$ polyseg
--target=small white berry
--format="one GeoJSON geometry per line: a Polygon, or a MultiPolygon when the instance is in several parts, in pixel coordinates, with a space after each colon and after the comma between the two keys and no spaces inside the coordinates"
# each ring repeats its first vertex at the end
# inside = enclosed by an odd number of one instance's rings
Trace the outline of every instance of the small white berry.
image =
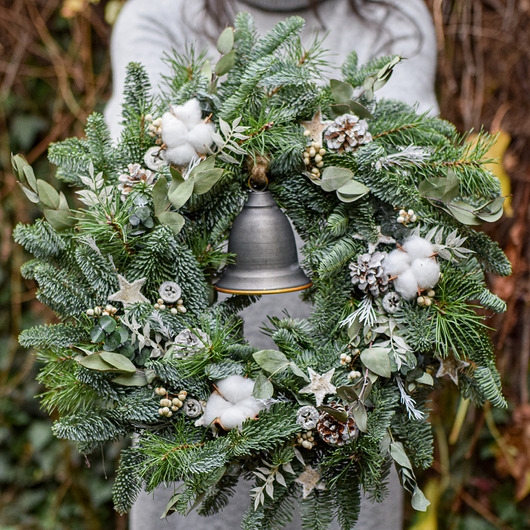
{"type": "Polygon", "coordinates": [[[177,310],[178,308],[178,311],[182,313],[186,313],[187,311],[187,309],[182,305],[178,305],[177,310]]]}
{"type": "Polygon", "coordinates": [[[322,148],[318,151],[318,153],[320,156],[324,156],[326,154],[326,150],[322,148]]]}
{"type": "Polygon", "coordinates": [[[316,151],[314,147],[311,147],[308,152],[310,157],[315,157],[316,153],[316,151]]]}
{"type": "Polygon", "coordinates": [[[95,312],[94,313],[94,309],[88,309],[86,312],[87,315],[90,316],[94,316],[95,312]]]}
{"type": "Polygon", "coordinates": [[[403,224],[405,222],[405,218],[404,217],[400,215],[397,219],[397,222],[401,224],[403,224]]]}
{"type": "Polygon", "coordinates": [[[173,307],[170,310],[171,314],[177,314],[178,312],[177,308],[173,307]]]}

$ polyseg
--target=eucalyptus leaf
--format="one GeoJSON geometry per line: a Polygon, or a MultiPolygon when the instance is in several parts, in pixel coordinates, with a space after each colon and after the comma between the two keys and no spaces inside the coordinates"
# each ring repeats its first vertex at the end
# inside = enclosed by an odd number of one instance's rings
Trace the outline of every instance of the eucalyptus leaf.
{"type": "Polygon", "coordinates": [[[146,376],[143,372],[138,371],[132,374],[120,375],[112,380],[113,383],[118,384],[124,386],[130,386],[139,387],[146,386],[148,383],[146,376]]]}
{"type": "Polygon", "coordinates": [[[194,186],[194,181],[190,175],[187,180],[183,180],[179,183],[171,187],[175,188],[169,192],[169,199],[174,208],[179,209],[188,201],[191,196],[193,192],[194,186]]]}
{"type": "Polygon", "coordinates": [[[49,209],[44,209],[43,213],[46,219],[53,228],[57,230],[63,230],[74,227],[76,222],[75,219],[69,211],[49,209]]]}
{"type": "Polygon", "coordinates": [[[427,372],[423,372],[423,374],[414,381],[417,383],[432,386],[434,385],[434,381],[432,376],[428,373],[427,372]]]}
{"type": "Polygon", "coordinates": [[[350,106],[346,103],[338,103],[330,106],[332,112],[334,116],[341,116],[344,114],[349,114],[350,112],[350,106]]]}
{"type": "Polygon", "coordinates": [[[23,185],[19,182],[19,185],[22,190],[26,196],[32,203],[37,204],[40,202],[39,196],[34,192],[28,188],[23,185]]]}
{"type": "Polygon", "coordinates": [[[154,210],[155,216],[159,215],[163,212],[169,207],[170,203],[168,196],[168,183],[164,176],[160,175],[158,179],[152,189],[152,193],[154,210]]]}
{"type": "Polygon", "coordinates": [[[184,217],[177,212],[165,211],[158,216],[159,221],[163,224],[169,226],[176,236],[181,230],[185,223],[184,217]]]}
{"type": "Polygon", "coordinates": [[[391,375],[391,368],[388,348],[379,347],[367,348],[361,353],[360,357],[363,364],[367,368],[372,372],[380,376],[389,378],[391,375]]]}
{"type": "Polygon", "coordinates": [[[102,328],[98,325],[96,325],[91,329],[90,334],[91,341],[94,343],[98,343],[103,341],[106,337],[106,335],[102,328]]]}
{"type": "Polygon", "coordinates": [[[203,194],[210,190],[212,186],[216,184],[222,176],[223,172],[223,168],[215,168],[199,172],[195,175],[194,192],[198,194],[198,195],[203,194]]]}
{"type": "Polygon", "coordinates": [[[405,452],[403,444],[400,442],[391,442],[389,448],[390,454],[394,461],[399,465],[404,468],[412,469],[412,465],[409,458],[405,452]]]}
{"type": "Polygon", "coordinates": [[[212,66],[210,61],[208,59],[203,65],[200,72],[208,81],[212,81],[213,71],[212,66]]]}
{"type": "Polygon", "coordinates": [[[268,372],[273,374],[283,370],[290,366],[290,362],[282,352],[275,350],[261,350],[253,354],[253,358],[262,369],[268,372]]]}
{"type": "Polygon", "coordinates": [[[91,355],[78,359],[79,364],[80,364],[86,368],[93,370],[105,372],[109,372],[116,371],[115,367],[106,362],[101,358],[100,354],[94,353],[91,355]]]}
{"type": "Polygon", "coordinates": [[[474,212],[474,208],[468,204],[462,201],[454,201],[446,206],[446,211],[447,211],[460,222],[466,225],[478,225],[483,222],[476,216],[474,212]]]}
{"type": "Polygon", "coordinates": [[[110,316],[104,315],[99,320],[99,326],[108,334],[112,333],[116,328],[117,327],[117,323],[115,319],[110,316]]]}
{"type": "Polygon", "coordinates": [[[368,419],[365,405],[361,401],[357,401],[350,410],[360,431],[363,432],[367,432],[368,428],[367,425],[367,419],[368,419]]]}
{"type": "Polygon", "coordinates": [[[330,79],[330,87],[331,91],[334,101],[338,104],[346,104],[352,99],[354,92],[352,85],[346,82],[334,79],[330,79]]]}
{"type": "Polygon", "coordinates": [[[293,373],[295,375],[304,379],[304,380],[309,382],[310,380],[307,376],[294,362],[289,362],[289,367],[293,373]]]}
{"type": "Polygon", "coordinates": [[[339,188],[336,192],[339,199],[344,202],[353,202],[361,198],[370,192],[370,188],[359,182],[354,180],[351,180],[339,188]]]}
{"type": "Polygon", "coordinates": [[[226,27],[222,32],[219,37],[217,41],[217,50],[222,54],[226,54],[231,51],[234,45],[234,29],[231,27],[226,27]]]}
{"type": "Polygon", "coordinates": [[[348,403],[352,403],[358,400],[358,395],[353,386],[344,385],[344,386],[337,387],[336,392],[340,399],[348,403]]]}
{"type": "Polygon", "coordinates": [[[117,370],[122,372],[131,373],[136,373],[136,366],[128,358],[121,354],[113,352],[102,352],[98,355],[106,362],[117,370]]]}
{"type": "Polygon", "coordinates": [[[255,379],[255,382],[252,394],[254,398],[259,399],[270,399],[273,395],[274,389],[273,385],[263,372],[260,371],[255,379]]]}
{"type": "Polygon", "coordinates": [[[326,405],[322,405],[316,408],[319,410],[327,413],[342,423],[346,423],[348,419],[348,415],[347,410],[334,408],[326,405]]]}
{"type": "Polygon", "coordinates": [[[328,192],[337,190],[338,189],[345,185],[348,181],[353,179],[354,175],[352,171],[346,168],[339,167],[335,166],[329,166],[323,169],[320,184],[323,190],[328,192]]]}
{"type": "Polygon", "coordinates": [[[37,190],[40,200],[44,207],[55,209],[59,209],[60,202],[59,195],[55,188],[45,181],[43,180],[37,180],[37,190]]]}
{"type": "Polygon", "coordinates": [[[349,108],[352,114],[354,114],[361,118],[370,119],[374,118],[373,117],[373,116],[367,108],[356,101],[352,100],[351,99],[348,103],[349,108]]]}
{"type": "Polygon", "coordinates": [[[236,58],[236,54],[235,50],[231,50],[231,51],[221,57],[215,66],[214,70],[217,75],[221,76],[227,73],[234,67],[236,58]]]}
{"type": "Polygon", "coordinates": [[[33,191],[37,192],[38,188],[38,182],[36,178],[32,167],[24,160],[25,164],[23,165],[22,172],[29,186],[33,191]]]}
{"type": "Polygon", "coordinates": [[[428,507],[431,503],[425,496],[421,489],[416,485],[415,485],[411,500],[411,504],[413,508],[418,511],[426,511],[428,507]]]}

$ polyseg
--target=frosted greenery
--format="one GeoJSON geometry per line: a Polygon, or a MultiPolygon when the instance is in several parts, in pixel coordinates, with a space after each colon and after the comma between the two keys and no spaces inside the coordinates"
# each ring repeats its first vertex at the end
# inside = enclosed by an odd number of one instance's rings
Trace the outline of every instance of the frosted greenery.
{"type": "Polygon", "coordinates": [[[42,366],[38,379],[48,388],[41,397],[45,409],[57,416],[53,434],[76,441],[83,452],[119,438],[136,439],[123,453],[113,489],[117,511],[128,512],[139,491],[182,480],[166,511],[185,513],[193,506],[206,516],[226,507],[240,474],[255,481],[242,529],[282,528],[291,518],[293,502],[300,502],[303,529],[325,529],[335,517],[343,529],[355,528],[362,489],[377,501],[385,497],[388,471],[395,464],[414,508],[423,511],[428,503],[416,483],[413,470],[431,465],[434,440],[428,420],[428,396],[436,378],[457,385],[464,396],[505,407],[486,320],[488,313],[504,311],[505,303],[487,289],[485,271],[507,276],[511,266],[498,245],[476,227],[499,218],[503,210],[498,181],[484,168],[482,158],[491,140],[483,133],[471,148],[450,123],[421,114],[403,103],[378,99],[377,92],[399,65],[398,57],[384,57],[361,66],[353,53],[342,68],[343,79],[317,83],[322,60],[319,42],[306,51],[299,42],[302,19],[290,18],[259,38],[249,17],[241,14],[219,42],[220,59],[212,65],[201,53],[167,58],[174,71],[162,96],[154,97],[141,64],[129,64],[121,138],[113,144],[101,115],[90,116],[84,139],[70,139],[50,146],[50,159],[58,166],[57,177],[77,189],[80,200],[75,207],[43,179],[37,177],[21,156],[13,157],[13,168],[29,200],[42,207],[44,218],[15,228],[14,239],[35,257],[23,266],[23,275],[38,282],[38,298],[55,312],[59,321],[23,331],[20,343],[36,349],[42,366]],[[235,259],[225,251],[229,231],[249,192],[247,181],[256,169],[267,174],[271,193],[293,222],[304,241],[304,266],[314,285],[302,295],[314,305],[310,319],[263,318],[277,349],[260,352],[244,338],[239,311],[252,304],[258,296],[234,296],[218,303],[213,284],[226,264],[235,259]],[[199,102],[201,118],[216,128],[210,152],[181,167],[165,162],[148,170],[145,152],[170,152],[153,128],[157,118],[191,100],[199,102]],[[399,249],[415,235],[429,251],[421,260],[440,273],[410,297],[399,289],[400,272],[392,277],[374,265],[378,255],[399,249]],[[200,423],[206,404],[222,380],[255,380],[251,402],[260,406],[232,429],[218,421],[200,423]],[[350,131],[356,143],[347,149],[307,133],[309,121],[326,129],[335,118],[347,115],[361,127],[350,131]],[[318,390],[309,379],[327,375],[329,384],[316,411],[319,426],[304,427],[298,415],[302,406],[315,407],[318,390]],[[340,445],[329,440],[323,418],[329,412],[340,432],[354,425],[353,435],[340,445]],[[179,299],[165,300],[160,287],[168,281],[179,284],[179,299]],[[140,174],[127,192],[122,183],[140,174]]]}

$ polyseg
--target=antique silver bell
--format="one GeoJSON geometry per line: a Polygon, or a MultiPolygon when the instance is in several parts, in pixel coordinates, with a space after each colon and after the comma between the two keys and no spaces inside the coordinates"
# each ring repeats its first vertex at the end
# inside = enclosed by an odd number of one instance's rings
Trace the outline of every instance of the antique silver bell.
{"type": "Polygon", "coordinates": [[[236,262],[227,266],[218,282],[214,286],[218,291],[234,294],[276,294],[302,290],[311,286],[311,282],[299,266],[295,238],[290,224],[286,216],[277,205],[269,191],[259,191],[251,190],[248,199],[241,212],[234,221],[229,238],[228,252],[236,254],[236,262]]]}

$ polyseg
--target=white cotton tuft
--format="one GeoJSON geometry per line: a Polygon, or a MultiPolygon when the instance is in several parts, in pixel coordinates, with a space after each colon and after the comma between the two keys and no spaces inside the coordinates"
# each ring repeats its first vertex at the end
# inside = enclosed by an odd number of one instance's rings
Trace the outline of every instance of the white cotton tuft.
{"type": "Polygon", "coordinates": [[[190,128],[197,124],[201,122],[201,116],[202,114],[199,102],[197,99],[191,99],[181,105],[175,106],[172,107],[172,112],[178,119],[182,121],[190,128]]]}
{"type": "Polygon", "coordinates": [[[399,276],[401,274],[410,266],[411,261],[409,255],[405,252],[399,249],[395,249],[387,255],[384,259],[382,263],[383,269],[386,274],[391,277],[399,276]]]}
{"type": "Polygon", "coordinates": [[[170,112],[166,112],[162,118],[162,140],[169,148],[177,146],[186,141],[186,137],[189,129],[185,123],[176,117],[170,112]]]}
{"type": "Polygon", "coordinates": [[[165,159],[170,163],[181,166],[187,166],[193,159],[197,157],[197,154],[194,148],[188,143],[184,143],[172,148],[168,148],[165,153],[165,159]]]}
{"type": "Polygon", "coordinates": [[[254,381],[239,375],[233,375],[216,382],[216,386],[220,394],[228,401],[232,403],[237,403],[247,398],[251,397],[254,386],[254,381]]]}
{"type": "Polygon", "coordinates": [[[230,430],[234,428],[241,428],[242,424],[249,416],[246,415],[245,411],[240,409],[234,405],[229,409],[225,410],[219,417],[219,421],[222,427],[226,430],[230,430]]]}
{"type": "Polygon", "coordinates": [[[256,416],[259,412],[265,408],[264,404],[251,396],[245,399],[238,402],[236,406],[241,410],[246,412],[247,417],[252,417],[256,416]]]}
{"type": "Polygon", "coordinates": [[[440,275],[440,266],[434,257],[430,258],[424,258],[416,259],[412,262],[410,270],[411,270],[417,282],[418,286],[422,289],[429,289],[434,287],[438,282],[440,275]]]}
{"type": "Polygon", "coordinates": [[[394,288],[401,296],[407,300],[411,300],[418,295],[418,284],[415,276],[411,269],[408,269],[401,274],[394,281],[394,288]]]}
{"type": "Polygon", "coordinates": [[[434,248],[432,244],[427,240],[418,236],[414,235],[406,239],[402,246],[403,249],[407,252],[409,256],[411,261],[421,258],[428,258],[434,254],[434,248]]]}
{"type": "Polygon", "coordinates": [[[186,137],[188,142],[194,147],[197,152],[201,154],[205,154],[209,152],[209,149],[213,142],[212,135],[214,129],[213,124],[208,123],[199,123],[199,124],[190,129],[186,137]]]}
{"type": "Polygon", "coordinates": [[[200,419],[200,425],[208,426],[225,411],[233,407],[233,405],[227,401],[220,395],[214,391],[209,397],[205,407],[203,416],[200,419]]]}

